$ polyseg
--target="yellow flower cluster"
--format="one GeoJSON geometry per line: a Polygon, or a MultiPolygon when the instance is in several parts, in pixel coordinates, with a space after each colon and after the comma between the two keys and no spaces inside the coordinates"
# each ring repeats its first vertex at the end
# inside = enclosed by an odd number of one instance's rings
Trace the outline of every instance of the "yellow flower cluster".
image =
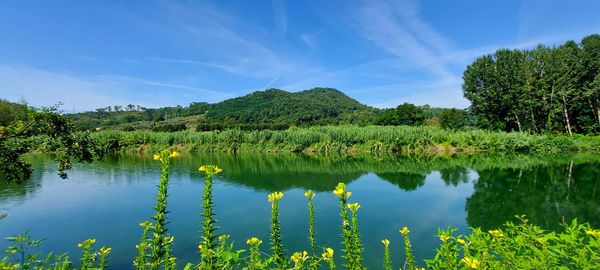
{"type": "Polygon", "coordinates": [[[358,203],[351,203],[347,204],[347,206],[352,212],[356,212],[360,207],[360,204],[358,203]]]}
{"type": "Polygon", "coordinates": [[[499,230],[490,230],[489,233],[494,237],[499,238],[504,237],[504,234],[499,230]]]}
{"type": "Polygon", "coordinates": [[[201,172],[205,173],[208,176],[212,176],[221,173],[223,170],[217,166],[215,165],[201,165],[198,170],[201,172]]]}
{"type": "Polygon", "coordinates": [[[406,237],[409,233],[410,232],[408,228],[406,226],[404,227],[399,231],[402,235],[406,237]]]}
{"type": "Polygon", "coordinates": [[[207,246],[203,243],[202,243],[198,245],[198,248],[201,253],[205,253],[207,250],[208,252],[208,250],[207,246]]]}
{"type": "Polygon", "coordinates": [[[314,198],[315,194],[312,190],[309,190],[305,192],[304,195],[306,197],[309,199],[310,199],[314,198]]]}
{"type": "Polygon", "coordinates": [[[585,232],[587,233],[585,234],[590,235],[599,239],[600,239],[600,230],[594,230],[592,229],[585,232]]]}
{"type": "Polygon", "coordinates": [[[153,160],[162,161],[163,161],[163,154],[167,156],[167,157],[171,159],[172,158],[176,158],[180,156],[180,153],[176,151],[170,152],[169,152],[166,150],[160,153],[157,153],[153,155],[153,160]],[[165,152],[166,151],[168,152],[165,152]]]}
{"type": "Polygon", "coordinates": [[[439,236],[439,239],[443,242],[447,242],[450,238],[450,236],[443,234],[439,236]]]}
{"type": "Polygon", "coordinates": [[[329,262],[333,260],[334,252],[335,251],[331,248],[326,248],[322,254],[321,255],[322,259],[325,261],[329,262]]]}
{"type": "Polygon", "coordinates": [[[308,254],[307,251],[304,251],[300,252],[295,252],[291,257],[291,259],[294,263],[296,267],[300,267],[308,258],[308,254]]]}
{"type": "Polygon", "coordinates": [[[480,265],[480,261],[476,259],[468,257],[465,257],[461,259],[461,262],[467,267],[471,269],[478,269],[480,265]]]}
{"type": "Polygon", "coordinates": [[[459,238],[456,240],[458,244],[465,245],[466,243],[466,241],[460,238],[459,238]]]}
{"type": "Polygon", "coordinates": [[[384,239],[381,241],[382,243],[386,248],[389,247],[390,241],[388,239],[384,239]]]}
{"type": "Polygon", "coordinates": [[[104,246],[100,248],[100,252],[102,255],[106,255],[110,253],[112,249],[110,248],[104,247],[104,246]]]}
{"type": "Polygon", "coordinates": [[[274,202],[282,198],[283,197],[283,193],[281,192],[274,192],[270,194],[266,197],[268,197],[268,201],[270,202],[274,202]]]}
{"type": "Polygon", "coordinates": [[[261,240],[255,237],[252,237],[250,238],[245,242],[249,245],[253,246],[257,246],[261,244],[262,242],[261,240]]]}
{"type": "Polygon", "coordinates": [[[332,193],[341,199],[348,199],[351,195],[352,193],[346,191],[346,187],[344,183],[338,183],[338,184],[332,193]]]}
{"type": "Polygon", "coordinates": [[[78,243],[77,247],[81,248],[85,246],[89,246],[93,245],[96,241],[96,239],[86,239],[88,240],[84,240],[82,243],[78,243]]]}

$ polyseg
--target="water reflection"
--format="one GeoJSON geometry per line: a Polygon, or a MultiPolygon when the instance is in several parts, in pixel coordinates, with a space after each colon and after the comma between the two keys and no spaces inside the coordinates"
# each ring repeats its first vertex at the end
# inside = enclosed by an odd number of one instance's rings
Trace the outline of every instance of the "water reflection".
{"type": "MultiPolygon", "coordinates": [[[[182,261],[195,261],[203,179],[197,169],[200,164],[217,164],[225,170],[215,181],[216,212],[221,232],[231,234],[235,243],[243,243],[250,235],[268,239],[270,208],[265,195],[273,191],[287,191],[282,204],[282,221],[285,241],[289,251],[305,249],[306,229],[306,202],[302,194],[307,188],[320,192],[316,197],[317,237],[319,243],[340,250],[338,205],[330,191],[339,182],[345,182],[354,193],[351,200],[361,202],[360,230],[370,237],[364,239],[366,262],[373,269],[379,268],[381,260],[380,239],[389,238],[394,243],[402,243],[397,229],[407,225],[414,232],[415,254],[419,259],[429,256],[439,240],[433,237],[438,227],[458,227],[461,233],[467,233],[468,226],[488,228],[496,227],[518,214],[526,214],[532,222],[557,230],[562,219],[576,218],[600,228],[600,156],[592,154],[550,155],[485,155],[458,156],[391,156],[383,157],[361,156],[251,155],[219,155],[185,156],[173,162],[171,186],[169,192],[170,230],[176,237],[175,251],[182,261]]],[[[135,155],[111,157],[102,162],[76,165],[69,173],[69,179],[60,179],[54,170],[56,166],[47,156],[30,156],[34,169],[33,178],[21,185],[0,183],[0,212],[6,211],[9,215],[0,221],[0,237],[20,233],[27,229],[50,240],[43,246],[48,250],[78,252],[73,244],[90,237],[98,238],[101,243],[112,247],[120,257],[113,257],[111,263],[116,268],[129,268],[136,251],[132,249],[139,237],[139,228],[134,225],[152,215],[153,198],[160,173],[158,164],[149,158],[135,155]]],[[[394,245],[394,254],[402,254],[402,245],[394,245]]]]}
{"type": "MultiPolygon", "coordinates": [[[[174,163],[174,172],[188,174],[189,179],[201,181],[202,177],[197,171],[198,164],[217,164],[225,169],[219,180],[224,182],[265,192],[284,191],[296,188],[320,191],[329,191],[339,182],[350,183],[369,173],[373,172],[380,179],[388,182],[405,191],[416,191],[425,184],[426,176],[437,171],[446,185],[455,186],[472,181],[474,185],[474,193],[466,199],[467,221],[471,227],[493,228],[508,220],[514,220],[515,214],[526,214],[533,222],[550,229],[558,229],[562,220],[575,218],[600,226],[600,156],[595,154],[529,155],[510,154],[451,156],[390,156],[384,157],[362,156],[336,156],[332,157],[297,155],[214,155],[186,156],[174,163]],[[468,174],[471,169],[477,174],[468,174]]],[[[101,162],[77,165],[74,170],[85,170],[94,174],[93,181],[98,181],[102,184],[116,184],[124,182],[140,181],[144,177],[130,177],[134,175],[158,173],[158,166],[149,158],[135,155],[112,156],[101,162]]],[[[54,165],[49,157],[41,155],[33,155],[28,158],[33,164],[34,172],[31,179],[23,184],[8,184],[0,181],[0,209],[21,203],[33,196],[41,188],[44,172],[53,170],[54,165]]]]}
{"type": "Polygon", "coordinates": [[[478,171],[479,177],[474,186],[475,192],[467,199],[466,206],[468,215],[467,220],[470,225],[490,229],[508,220],[514,220],[514,214],[524,214],[535,223],[549,229],[559,230],[559,224],[564,220],[569,221],[575,217],[580,221],[589,221],[593,226],[598,227],[600,220],[600,166],[596,163],[575,164],[571,159],[563,163],[539,165],[530,168],[512,169],[487,169],[478,171]]]}

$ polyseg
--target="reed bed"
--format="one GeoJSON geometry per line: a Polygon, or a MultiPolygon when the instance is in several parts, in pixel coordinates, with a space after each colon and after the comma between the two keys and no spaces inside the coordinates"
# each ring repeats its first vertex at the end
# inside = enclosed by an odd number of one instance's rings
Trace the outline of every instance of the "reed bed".
{"type": "Polygon", "coordinates": [[[175,132],[127,131],[110,130],[97,132],[92,134],[100,146],[109,151],[139,152],[144,151],[155,152],[168,147],[176,146],[180,150],[194,153],[221,152],[233,153],[238,152],[256,153],[279,152],[336,153],[425,153],[486,152],[573,152],[580,151],[595,152],[600,151],[600,136],[592,136],[536,135],[527,133],[474,130],[453,131],[437,127],[423,126],[414,127],[408,126],[319,126],[321,127],[295,128],[279,131],[264,130],[256,131],[244,131],[236,129],[222,131],[200,132],[185,131],[175,132]]]}

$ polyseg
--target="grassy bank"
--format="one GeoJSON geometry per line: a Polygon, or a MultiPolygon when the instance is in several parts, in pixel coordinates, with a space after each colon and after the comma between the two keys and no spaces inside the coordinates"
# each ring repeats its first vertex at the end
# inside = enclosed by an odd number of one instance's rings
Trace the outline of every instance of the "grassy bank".
{"type": "Polygon", "coordinates": [[[169,133],[144,131],[103,131],[92,133],[102,147],[110,151],[139,152],[154,152],[166,148],[174,148],[191,153],[224,152],[234,153],[238,152],[253,153],[284,152],[328,153],[446,153],[493,152],[555,152],[600,151],[600,136],[574,136],[534,135],[523,133],[492,132],[481,130],[454,131],[433,127],[422,126],[418,127],[400,126],[370,126],[366,127],[350,126],[324,126],[322,127],[296,128],[280,131],[261,130],[257,131],[230,130],[207,132],[194,132],[186,131],[169,133]]]}

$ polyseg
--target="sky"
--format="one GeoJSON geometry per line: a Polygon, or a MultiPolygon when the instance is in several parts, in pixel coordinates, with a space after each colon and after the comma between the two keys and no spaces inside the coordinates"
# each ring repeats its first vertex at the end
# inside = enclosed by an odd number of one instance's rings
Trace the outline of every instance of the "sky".
{"type": "Polygon", "coordinates": [[[333,87],[365,104],[380,108],[394,107],[405,102],[435,106],[464,108],[470,105],[461,93],[462,74],[468,64],[481,55],[492,53],[499,48],[527,49],[542,44],[553,46],[572,39],[578,42],[585,36],[600,32],[600,1],[563,0],[491,1],[469,0],[453,1],[315,0],[163,1],[144,0],[114,1],[47,1],[8,0],[0,2],[0,97],[11,101],[26,100],[31,106],[51,106],[60,102],[64,112],[85,111],[107,106],[132,104],[150,107],[181,105],[203,101],[211,103],[265,89],[276,88],[294,92],[319,87],[333,87]]]}

